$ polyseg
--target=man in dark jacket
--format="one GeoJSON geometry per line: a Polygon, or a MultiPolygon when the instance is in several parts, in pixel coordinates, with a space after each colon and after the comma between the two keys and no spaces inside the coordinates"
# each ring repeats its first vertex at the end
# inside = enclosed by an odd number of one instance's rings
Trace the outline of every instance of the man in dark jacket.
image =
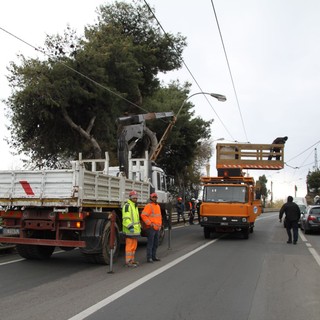
{"type": "Polygon", "coordinates": [[[300,218],[300,214],[301,215],[299,206],[295,203],[293,202],[293,198],[292,196],[288,196],[287,201],[281,208],[279,214],[279,219],[281,223],[282,221],[283,214],[285,214],[285,218],[287,234],[288,234],[288,239],[287,243],[292,243],[292,239],[291,228],[293,231],[293,244],[296,244],[298,239],[298,222],[300,218]]]}

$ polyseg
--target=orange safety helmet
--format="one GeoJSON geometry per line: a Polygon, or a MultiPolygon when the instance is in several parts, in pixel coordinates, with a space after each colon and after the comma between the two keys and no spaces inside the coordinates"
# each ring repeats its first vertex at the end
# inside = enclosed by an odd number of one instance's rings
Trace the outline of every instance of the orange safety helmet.
{"type": "Polygon", "coordinates": [[[177,200],[179,201],[182,200],[181,196],[180,198],[179,196],[177,200]]]}
{"type": "Polygon", "coordinates": [[[133,190],[134,191],[130,191],[129,196],[130,200],[132,198],[138,198],[138,193],[137,192],[133,190]]]}
{"type": "Polygon", "coordinates": [[[157,199],[158,197],[157,193],[152,193],[150,196],[150,198],[156,197],[157,199]]]}

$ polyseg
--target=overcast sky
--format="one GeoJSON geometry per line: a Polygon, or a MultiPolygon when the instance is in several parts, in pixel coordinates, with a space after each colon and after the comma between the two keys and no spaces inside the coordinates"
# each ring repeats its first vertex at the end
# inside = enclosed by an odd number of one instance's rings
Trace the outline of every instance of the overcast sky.
{"type": "MultiPolygon", "coordinates": [[[[212,132],[213,139],[223,138],[230,142],[235,141],[265,144],[270,143],[278,136],[289,136],[285,148],[285,169],[278,171],[254,171],[248,172],[256,178],[264,173],[267,177],[269,190],[273,181],[274,199],[281,199],[294,194],[294,185],[298,187],[297,196],[305,196],[306,192],[305,182],[308,171],[314,169],[316,156],[315,148],[320,148],[320,109],[318,105],[320,100],[320,0],[200,0],[196,1],[176,0],[149,0],[148,3],[155,8],[155,13],[165,32],[180,33],[187,37],[188,44],[183,56],[186,67],[176,72],[166,74],[162,79],[166,82],[177,79],[192,83],[192,94],[200,91],[220,93],[227,96],[227,101],[223,103],[209,97],[210,105],[204,95],[197,95],[189,99],[195,104],[194,112],[206,120],[213,119],[212,132]],[[215,9],[233,80],[232,82],[213,8],[213,4],[215,9]]],[[[95,10],[98,6],[113,1],[81,0],[57,0],[53,1],[37,0],[13,0],[0,2],[0,27],[36,47],[43,45],[46,34],[62,33],[68,24],[81,34],[85,25],[93,24],[97,16],[95,10]]],[[[16,54],[21,53],[28,57],[34,57],[38,54],[27,45],[0,29],[1,50],[0,55],[0,99],[7,99],[10,93],[5,74],[10,61],[16,61],[16,54]]],[[[0,144],[1,152],[0,169],[20,168],[19,157],[12,157],[3,139],[9,136],[4,126],[9,124],[4,117],[5,104],[0,102],[0,144]]],[[[211,175],[215,175],[214,161],[212,161],[211,175]]]]}

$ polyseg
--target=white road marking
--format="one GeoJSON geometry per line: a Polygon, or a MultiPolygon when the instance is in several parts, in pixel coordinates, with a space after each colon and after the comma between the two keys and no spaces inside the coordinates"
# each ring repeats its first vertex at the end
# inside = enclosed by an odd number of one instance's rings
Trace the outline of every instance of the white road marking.
{"type": "MultiPolygon", "coordinates": [[[[0,263],[0,266],[14,263],[26,260],[25,258],[19,258],[21,259],[16,259],[11,261],[0,263]]],[[[58,250],[60,251],[56,251],[52,253],[54,254],[58,254],[66,251],[58,250]]]]}
{"type": "Polygon", "coordinates": [[[73,317],[67,320],[80,320],[84,319],[95,312],[102,308],[136,288],[146,282],[176,265],[189,257],[205,248],[218,240],[219,239],[214,239],[194,250],[158,269],[145,276],[122,289],[92,306],[86,309],[73,317]]]}

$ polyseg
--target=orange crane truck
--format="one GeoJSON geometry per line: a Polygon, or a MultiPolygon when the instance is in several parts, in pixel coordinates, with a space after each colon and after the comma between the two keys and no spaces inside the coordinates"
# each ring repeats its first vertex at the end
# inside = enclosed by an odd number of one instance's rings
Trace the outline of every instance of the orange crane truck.
{"type": "Polygon", "coordinates": [[[260,198],[259,186],[255,183],[254,178],[245,175],[242,169],[275,170],[282,169],[284,165],[283,158],[283,153],[284,145],[277,145],[280,151],[276,154],[276,160],[268,160],[270,155],[275,156],[273,149],[274,145],[266,144],[222,144],[217,144],[216,157],[216,165],[218,173],[218,177],[210,177],[207,171],[207,176],[201,177],[201,181],[203,188],[203,196],[202,203],[200,207],[200,224],[203,228],[205,238],[210,238],[212,232],[220,233],[223,232],[238,232],[242,234],[245,239],[249,239],[249,234],[253,232],[255,220],[262,212],[262,206],[260,198]]]}

